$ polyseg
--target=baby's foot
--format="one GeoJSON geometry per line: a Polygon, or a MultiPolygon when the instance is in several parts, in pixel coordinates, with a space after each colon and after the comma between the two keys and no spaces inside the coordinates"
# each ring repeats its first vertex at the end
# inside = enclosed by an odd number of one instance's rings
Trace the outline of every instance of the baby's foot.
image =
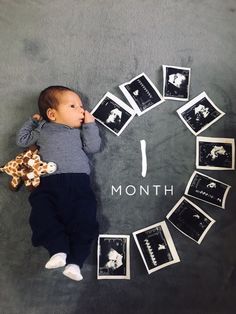
{"type": "Polygon", "coordinates": [[[55,254],[51,257],[47,263],[46,262],[45,268],[50,269],[52,269],[62,267],[66,265],[66,260],[67,254],[65,253],[60,252],[60,253],[55,254]]]}
{"type": "Polygon", "coordinates": [[[63,274],[73,280],[80,281],[84,278],[83,277],[81,273],[80,268],[78,265],[74,264],[69,264],[65,267],[65,271],[64,269],[63,274]]]}

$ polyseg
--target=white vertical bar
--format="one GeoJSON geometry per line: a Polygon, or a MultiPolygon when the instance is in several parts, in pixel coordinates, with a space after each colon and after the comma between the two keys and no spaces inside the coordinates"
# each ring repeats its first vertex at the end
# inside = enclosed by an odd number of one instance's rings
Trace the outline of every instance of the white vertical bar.
{"type": "Polygon", "coordinates": [[[147,172],[147,163],[146,148],[146,141],[144,140],[140,140],[141,147],[142,161],[142,174],[141,172],[142,177],[145,177],[147,172]]]}

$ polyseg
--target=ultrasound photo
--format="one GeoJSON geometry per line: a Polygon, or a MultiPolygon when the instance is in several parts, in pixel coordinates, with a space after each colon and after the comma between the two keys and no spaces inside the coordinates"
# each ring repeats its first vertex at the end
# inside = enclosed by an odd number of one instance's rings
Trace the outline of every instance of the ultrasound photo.
{"type": "Polygon", "coordinates": [[[135,115],[134,110],[127,105],[122,101],[111,93],[107,92],[101,100],[91,112],[97,120],[106,127],[112,132],[119,136],[124,130],[131,121],[135,115]]]}
{"type": "Polygon", "coordinates": [[[196,144],[196,169],[217,170],[235,170],[235,140],[232,138],[224,138],[202,137],[197,137],[196,144]]]}
{"type": "Polygon", "coordinates": [[[121,85],[119,87],[137,114],[139,116],[152,109],[163,102],[164,100],[162,96],[158,90],[152,82],[144,72],[132,79],[132,80],[121,85]]]}
{"type": "Polygon", "coordinates": [[[196,205],[184,197],[182,197],[168,214],[166,217],[178,230],[191,239],[195,241],[199,244],[201,243],[206,234],[209,230],[215,221],[196,205]]]}
{"type": "Polygon", "coordinates": [[[175,248],[173,241],[166,224],[165,221],[158,223],[132,233],[139,251],[142,257],[144,263],[149,274],[160,269],[180,261],[179,257],[175,248]]]}
{"type": "Polygon", "coordinates": [[[130,279],[130,235],[108,235],[104,234],[99,236],[98,240],[97,255],[97,279],[130,279]]]}
{"type": "Polygon", "coordinates": [[[214,205],[223,208],[225,208],[226,197],[227,197],[229,190],[232,187],[222,182],[196,171],[194,171],[187,185],[185,192],[186,195],[193,197],[214,205]]]}
{"type": "Polygon", "coordinates": [[[185,101],[189,99],[190,78],[191,74],[191,69],[189,68],[179,67],[173,66],[163,65],[163,95],[164,99],[169,99],[174,100],[185,101]]]}
{"type": "Polygon", "coordinates": [[[188,128],[195,136],[199,134],[222,117],[225,113],[218,108],[210,99],[205,92],[203,92],[193,99],[177,110],[177,113],[188,128]]]}

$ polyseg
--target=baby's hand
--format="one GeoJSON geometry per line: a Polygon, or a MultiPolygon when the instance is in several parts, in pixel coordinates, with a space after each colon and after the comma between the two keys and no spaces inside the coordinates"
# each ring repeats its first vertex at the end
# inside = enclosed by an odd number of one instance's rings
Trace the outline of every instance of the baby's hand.
{"type": "Polygon", "coordinates": [[[37,121],[41,121],[43,119],[40,114],[37,113],[33,115],[32,118],[33,120],[37,121]]]}
{"type": "Polygon", "coordinates": [[[84,123],[90,123],[95,121],[95,119],[93,115],[86,110],[85,109],[84,116],[84,123]]]}

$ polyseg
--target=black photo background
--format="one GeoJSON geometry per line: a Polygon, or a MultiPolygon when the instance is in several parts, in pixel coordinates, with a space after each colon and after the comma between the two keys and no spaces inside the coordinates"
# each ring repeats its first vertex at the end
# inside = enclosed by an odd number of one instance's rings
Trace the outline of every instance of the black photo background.
{"type": "Polygon", "coordinates": [[[109,97],[106,97],[102,102],[98,108],[93,112],[94,117],[101,121],[102,122],[109,128],[115,132],[118,133],[131,117],[132,115],[123,108],[113,100],[109,97]]]}
{"type": "Polygon", "coordinates": [[[208,124],[220,115],[220,112],[215,109],[209,102],[206,98],[203,98],[203,99],[185,111],[182,115],[183,117],[193,130],[196,132],[200,131],[204,126],[208,124]]]}
{"type": "Polygon", "coordinates": [[[195,241],[200,244],[208,230],[215,221],[205,213],[193,203],[188,200],[183,196],[170,212],[167,216],[168,220],[178,229],[183,233],[195,241]]]}
{"type": "Polygon", "coordinates": [[[125,86],[125,87],[132,97],[138,106],[141,112],[142,111],[143,111],[157,103],[162,99],[159,96],[148,81],[144,75],[142,75],[131,83],[126,85],[125,86]]]}
{"type": "Polygon", "coordinates": [[[177,110],[178,114],[182,120],[189,129],[195,136],[202,132],[222,117],[223,117],[225,113],[217,107],[204,91],[177,110]]]}
{"type": "Polygon", "coordinates": [[[191,196],[220,207],[225,208],[225,206],[226,198],[230,188],[230,186],[224,183],[214,179],[210,177],[196,171],[195,171],[190,179],[185,191],[185,194],[191,196]]]}
{"type": "Polygon", "coordinates": [[[163,94],[164,98],[171,99],[171,98],[179,100],[187,100],[189,97],[190,74],[191,70],[187,68],[175,67],[167,66],[163,66],[164,78],[163,86],[164,88],[163,94]]]}
{"type": "Polygon", "coordinates": [[[209,138],[204,139],[202,136],[197,139],[197,152],[198,150],[197,159],[197,168],[202,169],[204,168],[217,169],[217,168],[229,170],[234,169],[234,141],[230,142],[225,142],[224,139],[216,141],[213,141],[209,138]]]}
{"type": "Polygon", "coordinates": [[[137,115],[140,116],[152,109],[158,105],[164,102],[164,99],[161,94],[153,83],[145,73],[141,73],[141,74],[137,76],[130,81],[122,84],[119,87],[122,92],[125,96],[137,115]]]}
{"type": "Polygon", "coordinates": [[[100,277],[107,276],[127,276],[127,238],[121,237],[110,237],[108,235],[103,237],[99,237],[98,248],[99,252],[99,256],[98,265],[99,265],[98,272],[100,277]]]}
{"type": "Polygon", "coordinates": [[[166,239],[165,237],[161,226],[159,226],[155,228],[151,228],[136,235],[138,240],[144,256],[149,269],[151,269],[166,263],[173,260],[173,258],[166,239]]]}

